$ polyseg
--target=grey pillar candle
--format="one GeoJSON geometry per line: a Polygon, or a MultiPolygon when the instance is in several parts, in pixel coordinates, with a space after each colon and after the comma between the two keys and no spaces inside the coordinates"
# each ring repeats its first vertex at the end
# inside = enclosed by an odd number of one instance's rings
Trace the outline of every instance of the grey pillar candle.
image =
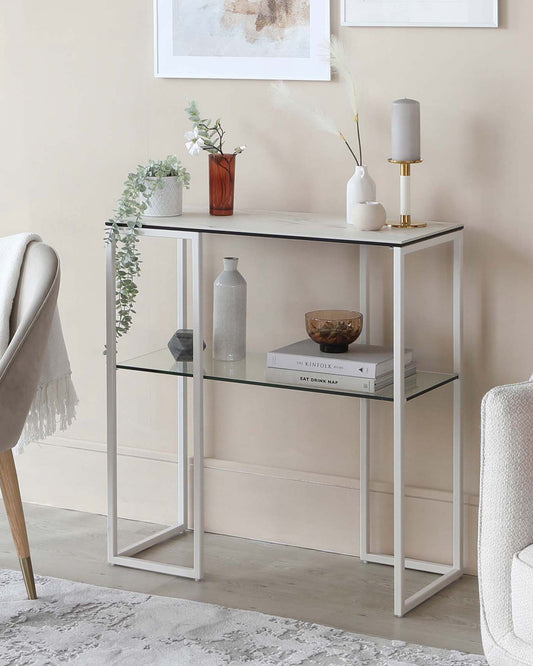
{"type": "Polygon", "coordinates": [[[420,105],[418,101],[405,98],[397,100],[392,103],[392,159],[396,161],[414,161],[419,160],[421,156],[420,149],[420,105]]]}

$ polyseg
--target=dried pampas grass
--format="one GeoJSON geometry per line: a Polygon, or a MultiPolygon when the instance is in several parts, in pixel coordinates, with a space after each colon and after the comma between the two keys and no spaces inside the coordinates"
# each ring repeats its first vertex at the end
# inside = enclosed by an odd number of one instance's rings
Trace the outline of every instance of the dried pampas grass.
{"type": "Polygon", "coordinates": [[[326,114],[324,110],[314,103],[307,97],[290,89],[285,82],[280,81],[272,84],[272,88],[274,103],[278,108],[290,110],[311,122],[319,130],[338,136],[340,133],[332,118],[326,114]]]}

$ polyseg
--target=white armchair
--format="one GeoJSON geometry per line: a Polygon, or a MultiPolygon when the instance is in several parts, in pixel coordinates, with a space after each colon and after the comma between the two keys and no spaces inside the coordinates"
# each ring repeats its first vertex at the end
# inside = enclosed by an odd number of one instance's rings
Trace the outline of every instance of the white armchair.
{"type": "Polygon", "coordinates": [[[481,611],[481,628],[484,649],[489,666],[533,666],[533,381],[498,387],[486,394],[482,406],[482,438],[479,537],[479,576],[481,611]]]}
{"type": "Polygon", "coordinates": [[[54,250],[41,242],[32,242],[26,248],[10,319],[10,340],[7,348],[0,358],[0,487],[24,578],[29,599],[36,599],[36,593],[27,534],[16,469],[13,458],[12,449],[18,441],[34,397],[43,363],[59,289],[60,277],[59,261],[54,250]]]}

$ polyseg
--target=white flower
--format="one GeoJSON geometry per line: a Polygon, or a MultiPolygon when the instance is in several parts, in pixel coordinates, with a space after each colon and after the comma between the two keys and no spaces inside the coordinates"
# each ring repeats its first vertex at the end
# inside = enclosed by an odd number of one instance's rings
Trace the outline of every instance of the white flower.
{"type": "Polygon", "coordinates": [[[186,140],[186,148],[191,156],[198,155],[205,144],[204,139],[199,135],[197,126],[196,125],[192,131],[186,132],[184,136],[186,140]]]}
{"type": "Polygon", "coordinates": [[[235,155],[243,153],[246,149],[247,147],[246,145],[242,145],[242,146],[237,147],[234,149],[234,153],[235,155]]]}

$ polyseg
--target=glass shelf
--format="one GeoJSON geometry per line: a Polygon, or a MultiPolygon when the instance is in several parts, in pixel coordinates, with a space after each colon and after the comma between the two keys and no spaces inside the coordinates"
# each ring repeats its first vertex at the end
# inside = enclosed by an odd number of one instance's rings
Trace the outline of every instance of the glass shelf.
{"type": "MultiPolygon", "coordinates": [[[[204,356],[204,378],[208,380],[232,382],[236,383],[267,386],[285,389],[332,394],[387,401],[393,401],[393,384],[374,392],[345,390],[341,389],[327,389],[323,387],[311,387],[268,381],[265,376],[266,368],[266,353],[249,353],[243,361],[233,362],[214,361],[207,352],[204,356]]],[[[131,370],[161,374],[193,377],[193,362],[175,362],[168,349],[162,349],[132,359],[117,362],[117,369],[131,370]]],[[[406,399],[410,400],[451,382],[458,378],[458,374],[420,371],[414,377],[409,379],[406,389],[406,399]]]]}

